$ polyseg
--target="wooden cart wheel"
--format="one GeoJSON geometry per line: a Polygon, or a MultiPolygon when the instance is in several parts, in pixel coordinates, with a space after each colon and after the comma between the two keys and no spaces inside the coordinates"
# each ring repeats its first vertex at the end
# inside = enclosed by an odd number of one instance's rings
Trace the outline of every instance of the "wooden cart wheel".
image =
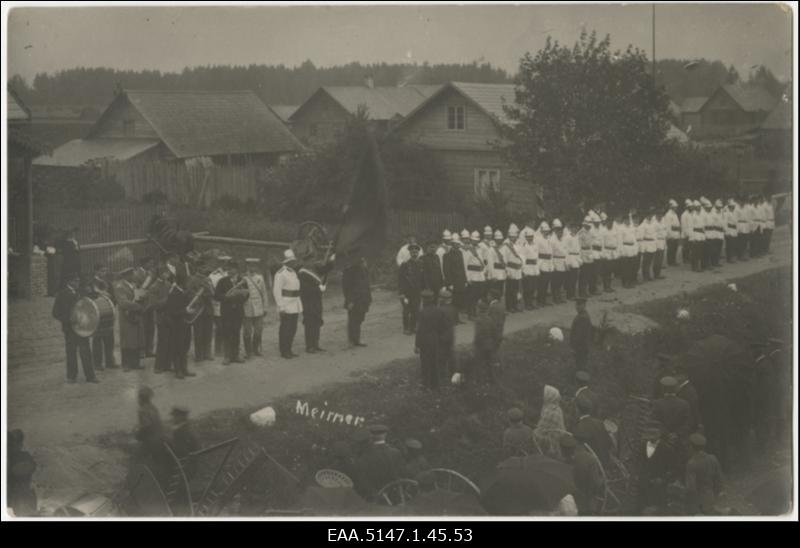
{"type": "Polygon", "coordinates": [[[376,497],[378,503],[390,506],[402,506],[415,497],[419,492],[419,485],[416,481],[404,478],[393,481],[383,487],[378,493],[376,497]]]}

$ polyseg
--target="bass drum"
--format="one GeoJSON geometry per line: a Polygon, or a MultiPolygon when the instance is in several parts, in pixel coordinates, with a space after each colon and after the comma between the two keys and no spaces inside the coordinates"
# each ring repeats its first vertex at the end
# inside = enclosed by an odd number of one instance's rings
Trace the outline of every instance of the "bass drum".
{"type": "Polygon", "coordinates": [[[73,330],[79,337],[90,337],[96,333],[113,330],[114,322],[114,306],[111,300],[107,296],[101,295],[93,299],[88,297],[82,298],[75,303],[70,317],[73,330]]]}

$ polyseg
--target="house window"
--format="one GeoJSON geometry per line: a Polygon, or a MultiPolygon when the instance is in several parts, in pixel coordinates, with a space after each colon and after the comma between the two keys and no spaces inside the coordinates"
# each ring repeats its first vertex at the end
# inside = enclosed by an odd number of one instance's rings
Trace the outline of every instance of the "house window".
{"type": "Polygon", "coordinates": [[[135,135],[136,128],[135,120],[131,119],[124,119],[122,122],[122,126],[123,136],[127,137],[131,137],[135,135]]]}
{"type": "Polygon", "coordinates": [[[488,168],[476,168],[474,174],[474,188],[476,196],[483,197],[487,196],[491,192],[500,192],[500,169],[488,168]]]}
{"type": "Polygon", "coordinates": [[[465,130],[465,108],[462,104],[458,106],[447,106],[447,126],[448,130],[465,130]]]}

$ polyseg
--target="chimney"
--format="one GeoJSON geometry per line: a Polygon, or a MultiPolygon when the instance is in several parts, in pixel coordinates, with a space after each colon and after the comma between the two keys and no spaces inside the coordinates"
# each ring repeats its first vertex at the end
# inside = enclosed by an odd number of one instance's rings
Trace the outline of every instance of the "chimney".
{"type": "Polygon", "coordinates": [[[365,76],[364,82],[365,86],[371,89],[375,88],[374,87],[374,82],[373,75],[369,74],[365,76]]]}

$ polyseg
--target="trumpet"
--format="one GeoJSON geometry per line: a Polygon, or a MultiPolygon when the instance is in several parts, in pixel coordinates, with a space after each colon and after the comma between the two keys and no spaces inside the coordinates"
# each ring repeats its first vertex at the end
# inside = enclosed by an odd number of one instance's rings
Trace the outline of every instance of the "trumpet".
{"type": "Polygon", "coordinates": [[[241,280],[232,287],[228,291],[225,296],[226,298],[230,297],[232,292],[238,288],[240,286],[244,284],[247,284],[247,279],[243,277],[241,280]]]}

